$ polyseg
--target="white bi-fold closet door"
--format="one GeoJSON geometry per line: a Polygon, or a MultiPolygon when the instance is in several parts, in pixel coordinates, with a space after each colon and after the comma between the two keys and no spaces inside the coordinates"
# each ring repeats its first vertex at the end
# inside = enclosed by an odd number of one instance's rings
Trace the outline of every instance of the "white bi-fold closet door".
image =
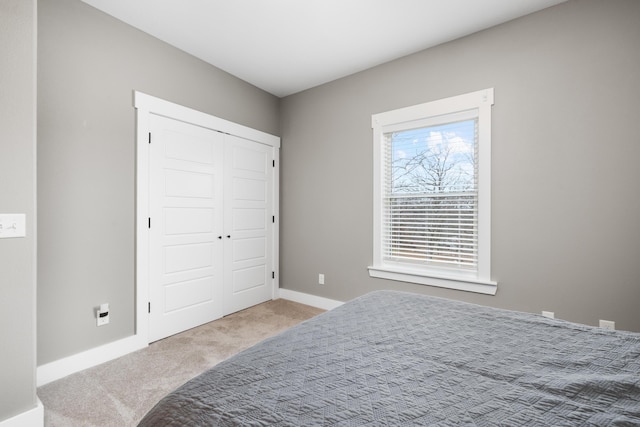
{"type": "Polygon", "coordinates": [[[219,131],[212,125],[192,123],[176,118],[150,113],[144,122],[148,128],[148,222],[148,337],[151,342],[202,324],[273,298],[276,268],[275,185],[275,148],[271,145],[219,131]]]}

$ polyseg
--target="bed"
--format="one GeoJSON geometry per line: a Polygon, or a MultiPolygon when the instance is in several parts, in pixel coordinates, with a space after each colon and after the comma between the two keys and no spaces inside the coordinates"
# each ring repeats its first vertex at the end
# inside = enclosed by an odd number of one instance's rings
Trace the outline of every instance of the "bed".
{"type": "Polygon", "coordinates": [[[497,309],[433,297],[390,291],[377,291],[358,298],[264,341],[220,363],[163,398],[140,422],[141,426],[189,425],[197,426],[307,426],[337,425],[399,426],[403,425],[528,426],[629,426],[640,425],[640,333],[606,330],[525,313],[497,309]]]}

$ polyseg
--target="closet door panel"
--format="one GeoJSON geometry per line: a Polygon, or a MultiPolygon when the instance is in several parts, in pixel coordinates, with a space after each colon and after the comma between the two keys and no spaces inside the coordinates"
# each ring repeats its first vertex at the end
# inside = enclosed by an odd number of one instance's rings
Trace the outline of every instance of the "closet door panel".
{"type": "Polygon", "coordinates": [[[154,341],[221,317],[223,310],[223,243],[220,238],[223,232],[223,208],[224,174],[223,170],[224,138],[219,132],[160,116],[154,116],[151,121],[151,139],[149,161],[150,180],[149,191],[150,226],[149,233],[149,297],[150,301],[149,320],[149,341],[154,341]]]}
{"type": "Polygon", "coordinates": [[[224,312],[228,314],[268,300],[272,298],[272,253],[271,249],[273,242],[273,151],[272,147],[237,137],[225,135],[225,187],[224,206],[226,235],[230,236],[225,243],[224,312]]]}

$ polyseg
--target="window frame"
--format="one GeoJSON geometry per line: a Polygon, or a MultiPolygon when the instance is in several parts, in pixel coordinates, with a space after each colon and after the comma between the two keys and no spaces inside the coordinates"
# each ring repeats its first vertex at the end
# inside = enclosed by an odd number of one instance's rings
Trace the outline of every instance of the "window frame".
{"type": "Polygon", "coordinates": [[[373,159],[374,196],[373,203],[373,265],[368,267],[369,275],[373,277],[493,295],[497,292],[497,282],[491,279],[491,108],[494,103],[494,88],[490,88],[372,115],[373,141],[374,148],[373,159]],[[384,170],[384,134],[393,131],[415,128],[417,124],[437,121],[438,116],[449,116],[477,109],[478,129],[478,184],[478,266],[476,271],[471,272],[462,270],[438,268],[433,266],[408,263],[385,261],[383,257],[383,223],[384,207],[382,201],[385,175],[384,170]]]}

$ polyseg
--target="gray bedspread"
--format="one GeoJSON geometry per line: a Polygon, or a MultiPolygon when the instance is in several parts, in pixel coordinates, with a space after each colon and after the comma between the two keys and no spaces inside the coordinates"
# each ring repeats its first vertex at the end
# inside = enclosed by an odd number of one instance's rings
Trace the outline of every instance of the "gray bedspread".
{"type": "Polygon", "coordinates": [[[605,330],[524,313],[501,310],[443,299],[389,291],[380,291],[365,295],[262,342],[217,365],[165,397],[141,421],[140,426],[186,425],[191,426],[302,426],[341,425],[400,426],[404,425],[471,426],[640,426],[640,334],[605,330]]]}

